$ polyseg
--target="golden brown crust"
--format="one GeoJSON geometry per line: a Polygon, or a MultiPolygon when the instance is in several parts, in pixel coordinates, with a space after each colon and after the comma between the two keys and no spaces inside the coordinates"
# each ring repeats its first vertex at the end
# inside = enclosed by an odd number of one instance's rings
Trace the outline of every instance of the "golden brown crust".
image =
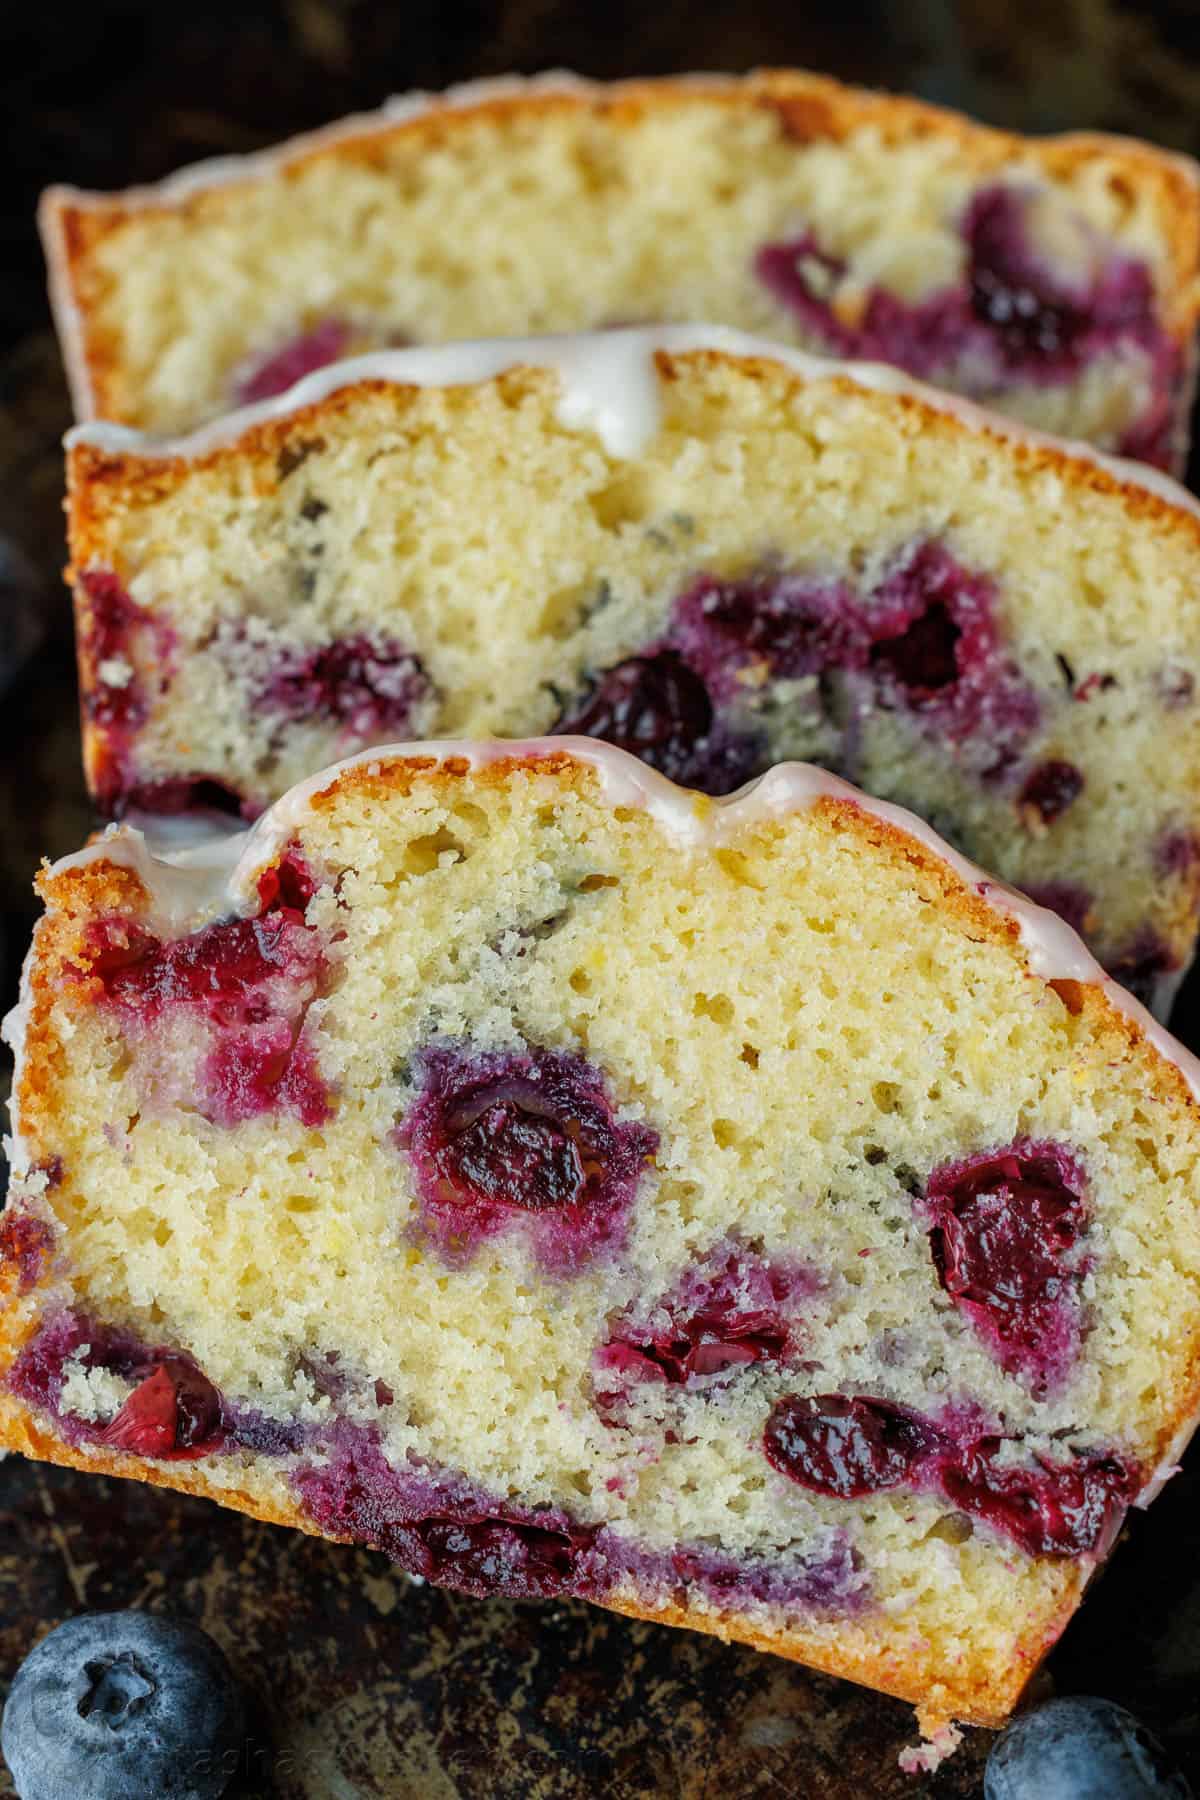
{"type": "MultiPolygon", "coordinates": [[[[84,998],[92,985],[87,973],[92,957],[83,939],[88,922],[114,914],[133,921],[144,915],[150,899],[134,871],[102,858],[53,873],[45,868],[35,882],[47,910],[35,927],[28,977],[28,1006],[24,1034],[24,1053],[14,1095],[14,1107],[29,1160],[35,1165],[50,1159],[50,1135],[58,1113],[58,1090],[63,1052],[49,1020],[57,997],[66,986],[77,987],[84,998]]],[[[5,1318],[0,1314],[0,1347],[4,1342],[5,1318]]]]}
{"type": "MultiPolygon", "coordinates": [[[[320,159],[332,157],[378,163],[403,139],[430,148],[464,130],[569,112],[586,112],[631,130],[650,111],[699,105],[768,109],[777,115],[785,132],[798,142],[841,141],[860,128],[872,127],[890,147],[936,137],[952,144],[981,177],[1020,156],[1040,164],[1048,179],[1070,179],[1080,167],[1102,158],[1109,166],[1108,180],[1116,192],[1145,195],[1156,215],[1171,276],[1162,298],[1168,330],[1181,347],[1190,344],[1200,313],[1200,174],[1186,160],[1136,140],[1087,132],[1035,140],[980,124],[958,113],[910,98],[844,86],[829,78],[791,70],[763,70],[738,79],[668,78],[546,90],[520,90],[438,105],[404,119],[383,122],[322,140],[321,134],[280,147],[276,168],[286,179],[320,159]]],[[[95,316],[103,284],[95,259],[99,246],[148,213],[187,215],[222,210],[237,178],[169,200],[150,188],[104,197],[56,187],[45,193],[39,213],[60,328],[71,362],[77,414],[137,424],[141,422],[124,387],[120,343],[95,316]]],[[[241,180],[255,180],[253,168],[241,180]]]]}

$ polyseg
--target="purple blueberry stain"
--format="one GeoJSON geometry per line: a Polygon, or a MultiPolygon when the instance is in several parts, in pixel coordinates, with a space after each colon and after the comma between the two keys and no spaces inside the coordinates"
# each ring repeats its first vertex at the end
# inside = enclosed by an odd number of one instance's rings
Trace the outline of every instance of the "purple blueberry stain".
{"type": "Polygon", "coordinates": [[[597,1528],[573,1525],[557,1508],[524,1508],[486,1496],[464,1478],[410,1463],[397,1467],[387,1460],[376,1429],[340,1419],[331,1430],[321,1461],[294,1470],[291,1480],[306,1515],[325,1533],[376,1548],[413,1575],[476,1596],[501,1595],[516,1598],[545,1598],[571,1592],[578,1564],[592,1551],[597,1528]]]}
{"type": "Polygon", "coordinates": [[[1154,861],[1157,871],[1164,877],[1192,877],[1200,863],[1200,839],[1195,832],[1185,827],[1175,827],[1162,833],[1156,843],[1154,850],[1154,861]]]}
{"type": "Polygon", "coordinates": [[[327,989],[330,971],[324,936],[305,923],[303,908],[311,894],[286,857],[279,871],[266,872],[259,916],[220,921],[182,938],[163,941],[118,916],[94,922],[86,936],[87,978],[98,983],[100,1003],[112,1011],[133,1038],[149,1033],[165,1012],[185,1007],[208,1022],[212,1044],[196,1070],[196,1094],[205,1118],[227,1128],[264,1114],[285,1113],[314,1129],[332,1117],[333,1101],[305,1026],[313,1000],[327,989]]]}
{"type": "Polygon", "coordinates": [[[733,732],[715,716],[712,696],[702,675],[674,649],[661,649],[625,659],[600,675],[580,703],[559,718],[551,730],[554,735],[570,733],[600,738],[632,753],[671,780],[712,794],[731,792],[750,778],[761,762],[762,744],[754,734],[733,732]]]}
{"type": "MultiPolygon", "coordinates": [[[[1153,282],[1146,264],[1114,252],[1094,256],[1094,264],[1079,281],[1053,269],[1034,246],[1029,233],[1029,208],[1036,198],[1034,191],[1001,184],[976,193],[961,225],[968,250],[968,284],[972,311],[990,330],[1006,369],[1019,378],[1044,382],[1070,380],[1094,356],[1123,342],[1133,342],[1153,350],[1163,335],[1156,316],[1153,282]]],[[[1102,248],[1100,238],[1079,218],[1080,241],[1097,254],[1102,248]]]]}
{"type": "Polygon", "coordinates": [[[1107,962],[1108,971],[1115,980],[1144,1005],[1155,1011],[1164,992],[1180,969],[1179,959],[1150,926],[1141,930],[1107,962]]]}
{"type": "Polygon", "coordinates": [[[263,809],[263,805],[252,797],[241,794],[225,781],[198,773],[146,780],[132,780],[125,785],[113,810],[120,817],[139,812],[162,816],[195,815],[207,813],[252,822],[263,809]]]}
{"type": "Polygon", "coordinates": [[[1062,1145],[1021,1140],[1011,1146],[942,1165],[932,1171],[917,1207],[928,1224],[930,1252],[939,1283],[1007,1371],[1021,1378],[1039,1395],[1061,1389],[1079,1354],[1083,1316],[1077,1287],[1089,1264],[1083,1246],[1088,1224],[1087,1179],[1078,1157],[1062,1145]]]}
{"type": "Polygon", "coordinates": [[[257,706],[286,724],[317,719],[337,728],[345,743],[408,735],[416,712],[432,691],[419,659],[407,647],[389,638],[364,634],[335,640],[313,648],[297,648],[278,655],[257,693],[257,706]]]}
{"type": "Polygon", "coordinates": [[[827,703],[820,686],[828,677],[846,677],[883,709],[908,712],[924,735],[939,739],[986,780],[1006,774],[1040,719],[1038,700],[1003,647],[992,581],[962,565],[942,544],[931,540],[909,546],[874,590],[861,595],[849,583],[767,566],[736,577],[699,576],[675,599],[663,634],[635,655],[596,675],[582,700],[566,709],[553,729],[602,736],[635,752],[672,778],[714,794],[728,793],[770,763],[762,711],[775,705],[779,684],[812,678],[808,695],[788,694],[786,704],[798,715],[804,708],[819,720],[827,703]]]}
{"type": "Polygon", "coordinates": [[[1028,886],[1026,890],[1030,899],[1058,915],[1083,937],[1091,929],[1095,916],[1095,903],[1093,894],[1081,884],[1064,881],[1056,881],[1028,886]]]}
{"type": "Polygon", "coordinates": [[[99,753],[92,777],[98,803],[109,814],[124,810],[127,794],[137,783],[135,741],[149,720],[154,700],[170,686],[176,642],[175,630],[164,620],[136,603],[113,570],[98,568],[84,571],[78,579],[87,607],[79,629],[80,658],[85,671],[83,709],[99,737],[99,753]]]}
{"type": "Polygon", "coordinates": [[[786,240],[762,246],[754,260],[754,271],[765,288],[831,353],[847,359],[891,362],[918,376],[928,376],[961,356],[965,341],[978,334],[969,315],[964,321],[963,297],[955,288],[911,305],[883,288],[873,287],[855,308],[856,318],[837,308],[837,293],[848,272],[848,263],[823,249],[812,231],[804,231],[786,240]]]}
{"type": "Polygon", "coordinates": [[[613,1320],[593,1359],[594,1386],[601,1415],[615,1422],[635,1389],[645,1383],[707,1389],[735,1375],[738,1370],[764,1363],[783,1367],[795,1360],[804,1337],[803,1314],[825,1285],[819,1271],[790,1257],[770,1257],[734,1239],[724,1239],[681,1275],[673,1286],[652,1305],[634,1304],[613,1320]]]}
{"type": "Polygon", "coordinates": [[[50,1223],[23,1207],[11,1197],[0,1218],[0,1260],[15,1269],[17,1293],[24,1294],[32,1290],[42,1278],[53,1252],[54,1233],[50,1223]]]}
{"type": "Polygon", "coordinates": [[[845,357],[892,363],[923,379],[942,377],[982,398],[1013,382],[1043,387],[1070,383],[1099,356],[1135,349],[1146,363],[1149,396],[1140,415],[1127,426],[1116,449],[1169,469],[1179,454],[1175,401],[1181,357],[1158,317],[1152,276],[1146,264],[1108,245],[1078,213],[1070,216],[1089,266],[1079,274],[1055,267],[1035,244],[1031,212],[1040,197],[1035,189],[999,182],[976,191],[958,223],[965,251],[962,278],[916,302],[906,302],[878,285],[856,294],[852,313],[843,298],[849,265],[823,248],[811,229],[759,249],[753,267],[764,287],[830,352],[845,357]]]}
{"type": "Polygon", "coordinates": [[[962,637],[962,629],[944,602],[935,598],[914,616],[895,635],[882,637],[870,648],[869,661],[875,670],[884,672],[914,707],[928,705],[958,680],[960,672],[957,647],[962,637]]]}
{"type": "Polygon", "coordinates": [[[230,1405],[189,1354],[170,1346],[149,1346],[133,1334],[69,1309],[48,1318],[24,1345],[8,1374],[7,1386],[18,1399],[50,1416],[67,1444],[92,1446],[164,1461],[186,1461],[214,1452],[242,1447],[274,1454],[299,1447],[298,1428],[275,1422],[251,1408],[230,1405]],[[107,1371],[129,1384],[131,1391],[114,1417],[106,1422],[84,1419],[63,1408],[63,1393],[69,1365],[107,1371]]]}
{"type": "Polygon", "coordinates": [[[262,357],[240,374],[235,387],[235,402],[239,405],[253,404],[285,392],[305,376],[340,359],[348,352],[352,338],[352,328],[346,320],[328,318],[299,333],[262,357]]]}
{"type": "Polygon", "coordinates": [[[1014,188],[998,185],[975,195],[962,222],[962,233],[968,248],[967,283],[972,314],[990,328],[1004,365],[1018,371],[1032,364],[1048,371],[1069,364],[1068,347],[1083,326],[1079,294],[1067,294],[1033,250],[1026,231],[1024,196],[1014,188]]]}
{"type": "Polygon", "coordinates": [[[759,248],[754,260],[754,270],[762,285],[813,334],[818,337],[830,352],[853,357],[863,334],[839,317],[831,302],[847,272],[847,263],[821,247],[814,231],[807,230],[759,248]]]}
{"type": "Polygon", "coordinates": [[[149,721],[155,704],[170,688],[176,658],[177,634],[167,621],[135,603],[115,573],[103,568],[86,571],[78,578],[88,606],[80,631],[80,651],[88,672],[83,701],[86,715],[99,734],[99,754],[92,778],[98,804],[105,813],[118,818],[135,811],[162,814],[209,811],[251,818],[262,808],[221,779],[204,771],[158,778],[138,768],[137,738],[149,721]]]}
{"type": "Polygon", "coordinates": [[[1064,759],[1049,759],[1036,765],[1025,778],[1018,797],[1018,810],[1032,830],[1042,830],[1052,825],[1068,810],[1083,791],[1085,784],[1083,773],[1072,763],[1064,759]]]}
{"type": "Polygon", "coordinates": [[[764,1430],[763,1451],[770,1466],[808,1491],[852,1501],[895,1489],[932,1493],[1034,1557],[1102,1557],[1109,1549],[1127,1509],[1139,1492],[1143,1481],[1135,1464],[1114,1449],[1084,1448],[1014,1460],[1012,1447],[1020,1442],[949,1417],[937,1422],[877,1396],[829,1394],[783,1396],[773,1407],[764,1430]]]}
{"type": "Polygon", "coordinates": [[[84,706],[93,723],[118,733],[134,733],[146,722],[151,700],[133,654],[146,638],[158,638],[160,651],[169,648],[168,627],[134,601],[113,570],[93,569],[82,573],[80,582],[88,607],[81,638],[90,665],[91,679],[84,706]]]}
{"type": "Polygon", "coordinates": [[[618,1120],[602,1073],[578,1054],[533,1047],[525,1050],[482,1052],[464,1046],[434,1046],[417,1058],[419,1089],[396,1128],[395,1139],[409,1159],[418,1195],[417,1236],[432,1242],[450,1263],[468,1262],[484,1239],[516,1229],[526,1235],[541,1267],[560,1276],[571,1274],[599,1255],[616,1253],[624,1242],[634,1195],[658,1144],[658,1133],[638,1122],[618,1120]]]}
{"type": "Polygon", "coordinates": [[[324,1533],[376,1548],[406,1570],[434,1583],[481,1597],[543,1598],[567,1596],[603,1601],[618,1590],[630,1588],[652,1603],[682,1602],[693,1588],[718,1609],[763,1605],[838,1617],[858,1612],[869,1601],[869,1586],[845,1532],[826,1533],[815,1546],[771,1557],[734,1556],[706,1545],[680,1544],[669,1550],[650,1549],[611,1528],[577,1520],[558,1507],[528,1507],[490,1494],[459,1473],[429,1467],[411,1458],[399,1467],[387,1460],[376,1429],[341,1420],[331,1429],[321,1460],[292,1471],[292,1485],[308,1518],[324,1533]]]}
{"type": "Polygon", "coordinates": [[[735,578],[699,577],[674,603],[668,635],[690,667],[699,671],[713,696],[725,706],[744,697],[765,679],[795,679],[832,669],[862,667],[864,650],[853,590],[843,582],[819,580],[781,569],[763,568],[735,578]]]}
{"type": "Polygon", "coordinates": [[[823,1545],[805,1557],[788,1556],[775,1560],[752,1556],[737,1557],[702,1547],[682,1546],[657,1558],[661,1573],[650,1562],[641,1572],[636,1557],[627,1557],[629,1571],[647,1592],[670,1587],[672,1576],[700,1592],[713,1606],[745,1609],[756,1604],[782,1610],[834,1617],[854,1616],[870,1605],[870,1582],[848,1532],[837,1529],[823,1545]]]}
{"type": "Polygon", "coordinates": [[[868,662],[879,685],[881,703],[908,708],[925,722],[928,731],[954,747],[970,746],[979,773],[987,780],[1005,773],[1040,719],[1038,700],[1005,650],[995,614],[995,586],[988,577],[965,568],[943,545],[931,539],[916,546],[881,583],[870,602],[868,662]]]}

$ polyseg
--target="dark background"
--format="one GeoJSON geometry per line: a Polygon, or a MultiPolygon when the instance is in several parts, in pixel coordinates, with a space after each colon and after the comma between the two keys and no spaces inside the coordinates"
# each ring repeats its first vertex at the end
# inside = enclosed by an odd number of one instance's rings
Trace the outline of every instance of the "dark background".
{"type": "MultiPolygon", "coordinates": [[[[9,3],[0,12],[0,114],[6,139],[0,226],[0,1003],[9,1004],[34,912],[29,882],[40,858],[77,849],[92,823],[79,772],[68,600],[58,575],[63,561],[60,437],[70,414],[48,316],[33,217],[38,191],[52,179],[105,188],[150,180],[198,157],[246,151],[409,88],[562,65],[599,77],[792,63],[942,101],[1021,130],[1102,126],[1200,154],[1200,0],[1124,5],[1115,0],[837,1],[833,4],[523,0],[253,0],[237,5],[9,3]]],[[[223,1643],[251,1692],[253,1733],[236,1793],[292,1800],[564,1800],[671,1796],[675,1800],[871,1800],[979,1795],[988,1736],[980,1732],[933,1778],[901,1775],[895,1757],[915,1736],[910,1709],[757,1654],[570,1605],[479,1604],[408,1584],[378,1557],[315,1542],[175,1496],[7,1459],[0,1466],[0,1687],[45,1627],[80,1609],[148,1605],[195,1617],[223,1643]]],[[[1051,1660],[1049,1678],[1060,1691],[1098,1691],[1128,1703],[1168,1739],[1200,1786],[1200,1457],[1134,1522],[1111,1570],[1051,1660]]],[[[1195,1044],[1196,984],[1175,1023],[1195,1044]]]]}

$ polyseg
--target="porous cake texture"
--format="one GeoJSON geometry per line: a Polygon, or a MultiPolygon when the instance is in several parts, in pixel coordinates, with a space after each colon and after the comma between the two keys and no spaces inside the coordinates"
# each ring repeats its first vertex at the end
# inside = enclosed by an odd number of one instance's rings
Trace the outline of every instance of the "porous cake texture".
{"type": "Polygon", "coordinates": [[[884,1688],[919,1704],[925,1725],[1003,1719],[1072,1612],[1131,1504],[1145,1504],[1173,1467],[1196,1414],[1200,1303],[1198,1066],[1101,972],[1063,922],[993,884],[912,819],[811,768],[783,767],[727,803],[676,789],[621,752],[578,739],[524,744],[402,746],[334,769],[285,798],[249,835],[155,856],[128,826],[50,870],[19,1017],[14,1185],[1,1230],[0,1443],[34,1456],[189,1490],[265,1518],[381,1548],[413,1573],[476,1594],[569,1595],[745,1641],[884,1688]]]}
{"type": "Polygon", "coordinates": [[[832,364],[717,328],[667,328],[385,353],[312,374],[297,389],[181,440],[162,442],[106,425],[77,428],[69,455],[70,523],[88,777],[102,809],[168,812],[218,805],[252,815],[316,767],[387,738],[574,730],[622,744],[674,779],[720,794],[787,757],[816,761],[918,811],[974,858],[1062,912],[1127,984],[1162,1007],[1192,952],[1200,897],[1200,525],[1195,502],[1165,477],[1043,439],[875,366],[832,364]]]}
{"type": "Polygon", "coordinates": [[[856,91],[808,74],[787,72],[591,85],[561,74],[412,97],[263,155],[190,169],[158,186],[109,196],[51,189],[41,211],[58,319],[79,413],[172,432],[283,388],[317,365],[373,346],[710,319],[836,355],[884,360],[1043,427],[1167,466],[1183,466],[1199,287],[1200,193],[1194,164],[1138,143],[1092,135],[1026,140],[910,100],[856,91]]]}

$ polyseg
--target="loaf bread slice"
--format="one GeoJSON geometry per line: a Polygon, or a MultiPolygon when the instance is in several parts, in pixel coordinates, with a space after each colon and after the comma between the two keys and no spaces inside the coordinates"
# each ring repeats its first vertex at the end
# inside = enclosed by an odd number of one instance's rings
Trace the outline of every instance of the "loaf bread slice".
{"type": "Polygon", "coordinates": [[[580,739],[396,748],[360,758],[293,791],[244,836],[156,854],[127,826],[49,870],[21,1011],[8,1027],[18,1053],[14,1186],[1,1228],[0,1443],[25,1454],[178,1488],[305,1530],[375,1546],[418,1575],[478,1594],[574,1597],[752,1643],[913,1700],[931,1731],[951,1717],[999,1723],[1069,1618],[1131,1504],[1144,1505],[1172,1469],[1196,1417],[1200,1320],[1199,1067],[1102,974],[1067,927],[960,860],[914,819],[810,768],[780,768],[725,803],[676,789],[619,751],[580,739]]]}
{"type": "Polygon", "coordinates": [[[79,414],[173,432],[280,389],[319,363],[379,345],[592,329],[613,324],[715,321],[840,356],[884,360],[1046,429],[1179,469],[1185,454],[1200,272],[1200,195],[1195,164],[1143,144],[1086,133],[1034,141],[908,99],[865,92],[798,71],[599,84],[555,74],[411,97],[257,156],[199,165],[153,187],[105,196],[56,187],[44,198],[42,220],[58,320],[79,414]]]}

